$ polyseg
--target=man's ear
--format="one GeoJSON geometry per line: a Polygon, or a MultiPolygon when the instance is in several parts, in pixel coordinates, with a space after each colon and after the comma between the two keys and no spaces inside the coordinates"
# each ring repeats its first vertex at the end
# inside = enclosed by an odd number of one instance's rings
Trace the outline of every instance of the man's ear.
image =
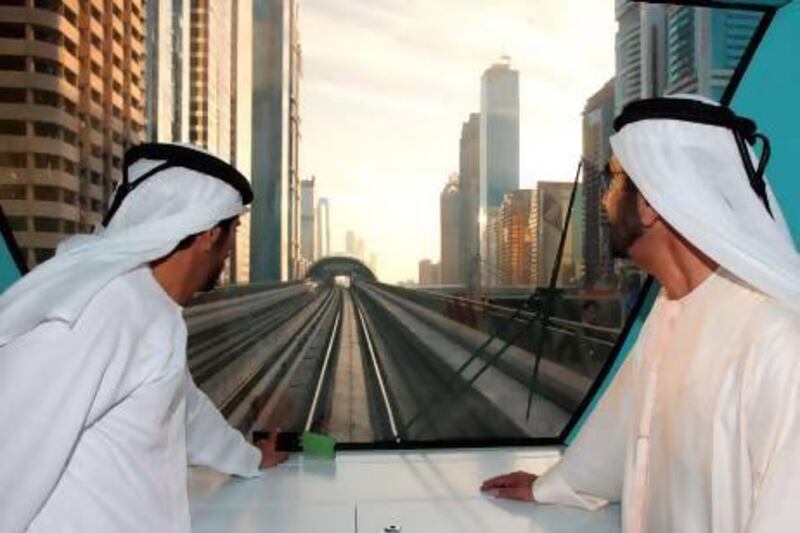
{"type": "Polygon", "coordinates": [[[197,238],[200,249],[205,252],[208,252],[214,249],[215,244],[220,237],[222,230],[219,226],[214,226],[214,227],[199,234],[197,238]]]}
{"type": "Polygon", "coordinates": [[[660,215],[655,210],[644,198],[641,193],[637,193],[637,208],[640,220],[643,227],[648,228],[652,226],[660,219],[660,215]]]}

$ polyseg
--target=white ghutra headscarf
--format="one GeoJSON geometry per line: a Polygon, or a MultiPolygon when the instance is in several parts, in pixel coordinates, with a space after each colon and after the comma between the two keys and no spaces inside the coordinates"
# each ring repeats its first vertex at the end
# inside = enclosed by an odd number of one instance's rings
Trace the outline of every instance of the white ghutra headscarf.
{"type": "Polygon", "coordinates": [[[761,168],[762,194],[767,200],[771,214],[751,183],[754,178],[752,170],[763,166],[750,148],[741,141],[743,136],[751,145],[755,139],[755,124],[708,99],[683,95],[635,102],[625,109],[614,125],[618,131],[610,140],[614,154],[644,197],[665,220],[690,242],[726,270],[754,288],[795,308],[800,308],[800,258],[778,203],[761,168]],[[749,129],[737,140],[735,131],[749,128],[749,129]],[[745,156],[750,158],[751,168],[747,170],[745,156]]]}
{"type": "Polygon", "coordinates": [[[169,254],[185,237],[210,229],[221,221],[243,214],[252,200],[252,192],[246,179],[230,165],[199,149],[177,144],[142,144],[126,152],[123,181],[118,190],[105,224],[90,235],[77,235],[61,243],[54,257],[38,266],[6,290],[0,297],[0,346],[28,332],[45,321],[60,320],[73,325],[93,296],[117,277],[169,254]]]}

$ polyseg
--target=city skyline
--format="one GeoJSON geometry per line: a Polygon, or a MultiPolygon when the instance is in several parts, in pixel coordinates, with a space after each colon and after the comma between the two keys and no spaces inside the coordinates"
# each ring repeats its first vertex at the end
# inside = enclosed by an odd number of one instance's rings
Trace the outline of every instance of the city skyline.
{"type": "Polygon", "coordinates": [[[532,188],[540,180],[570,180],[581,151],[581,114],[587,96],[614,74],[614,3],[609,1],[563,5],[557,2],[408,2],[401,5],[389,1],[341,3],[330,0],[307,0],[302,3],[303,64],[303,137],[302,166],[304,175],[324,175],[318,182],[319,193],[337,207],[331,211],[332,250],[344,249],[344,228],[356,228],[374,247],[381,259],[377,274],[384,281],[392,283],[417,278],[419,259],[439,257],[439,195],[450,173],[459,170],[459,137],[465,116],[480,109],[480,75],[505,54],[520,74],[520,187],[532,188]],[[452,32],[441,32],[442,27],[459,28],[452,32]]]}
{"type": "MultiPolygon", "coordinates": [[[[389,283],[411,278],[422,257],[441,262],[444,277],[470,277],[470,253],[460,250],[445,259],[439,196],[448,175],[456,175],[459,210],[472,210],[475,176],[465,149],[471,131],[467,126],[477,113],[482,135],[490,129],[491,117],[511,118],[509,132],[519,129],[519,137],[496,134],[492,151],[480,140],[480,201],[496,211],[504,195],[515,190],[536,189],[539,182],[570,181],[576,161],[587,147],[583,122],[588,98],[613,78],[615,111],[632,98],[687,91],[719,98],[758,21],[757,15],[735,11],[693,10],[685,6],[648,6],[626,1],[574,7],[551,2],[512,0],[498,3],[445,1],[432,6],[419,0],[337,3],[330,0],[302,1],[302,39],[297,29],[296,0],[229,0],[223,10],[201,1],[190,16],[185,2],[149,6],[146,20],[139,12],[132,24],[147,25],[146,35],[137,33],[150,56],[134,51],[130,57],[148,63],[131,84],[130,109],[146,113],[146,123],[135,123],[150,139],[190,141],[233,163],[252,179],[258,201],[254,204],[253,247],[248,246],[248,220],[244,219],[229,280],[247,283],[252,260],[259,278],[298,279],[317,252],[316,201],[301,208],[301,181],[320,174],[313,196],[329,199],[336,207],[325,229],[334,228],[326,250],[342,250],[346,228],[356,230],[382,259],[378,276],[389,283]],[[214,26],[226,30],[214,51],[201,37],[214,26]],[[264,4],[277,8],[263,20],[251,18],[264,4]],[[264,20],[278,29],[265,32],[264,20]],[[186,81],[198,90],[182,91],[186,81]],[[183,63],[180,73],[169,69],[183,63]]],[[[80,203],[84,211],[102,213],[121,162],[112,145],[111,171],[90,173],[84,155],[57,164],[93,183],[107,179],[100,199],[69,189],[56,193],[31,184],[8,188],[9,202],[32,195],[38,210],[49,202],[80,203]]],[[[8,142],[49,137],[86,150],[87,143],[72,125],[11,121],[7,125],[8,142]]],[[[49,233],[52,239],[89,229],[90,224],[68,218],[54,222],[16,210],[10,219],[18,233],[49,233]]],[[[75,57],[73,37],[33,25],[28,40],[51,43],[75,57]]],[[[127,79],[112,86],[112,96],[122,89],[124,108],[116,108],[116,121],[128,110],[127,79]]],[[[471,217],[460,217],[459,231],[472,248],[471,217]]],[[[9,47],[25,37],[25,25],[8,28],[9,47]]],[[[24,162],[26,167],[54,169],[43,153],[33,152],[40,160],[24,162]]],[[[93,60],[80,71],[82,87],[88,70],[97,76],[103,68],[93,60]]],[[[49,104],[36,90],[23,96],[37,105],[49,104]]],[[[101,156],[104,146],[91,142],[91,158],[101,156]]],[[[40,59],[32,56],[35,72],[46,73],[40,59]]],[[[592,183],[590,205],[596,205],[599,189],[592,183]]],[[[588,248],[596,250],[596,231],[592,228],[588,248]]],[[[119,40],[113,28],[102,32],[105,38],[119,40]]],[[[610,118],[604,117],[597,132],[602,136],[610,118]]],[[[9,104],[24,93],[8,91],[9,104]]],[[[39,246],[37,258],[53,251],[39,246]]],[[[64,76],[74,76],[68,60],[64,76]]],[[[92,19],[107,15],[92,9],[92,19]]],[[[77,16],[65,7],[65,18],[77,16]]],[[[601,149],[589,159],[602,158],[601,149]]],[[[117,134],[111,145],[124,140],[117,134]]],[[[477,219],[489,222],[489,213],[477,219]]]]}

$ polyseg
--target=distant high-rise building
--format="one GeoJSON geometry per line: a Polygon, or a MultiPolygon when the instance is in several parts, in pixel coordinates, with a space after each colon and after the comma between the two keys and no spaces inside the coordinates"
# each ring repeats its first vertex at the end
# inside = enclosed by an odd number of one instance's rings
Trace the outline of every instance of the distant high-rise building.
{"type": "Polygon", "coordinates": [[[318,202],[316,221],[317,219],[317,250],[316,257],[319,259],[331,255],[330,244],[330,208],[328,198],[320,198],[318,202]]]}
{"type": "Polygon", "coordinates": [[[147,2],[145,71],[146,83],[146,140],[153,142],[171,142],[179,139],[175,137],[176,130],[180,131],[176,125],[177,117],[175,106],[176,99],[174,94],[177,80],[182,74],[181,69],[175,70],[175,56],[180,54],[182,50],[175,50],[174,46],[181,41],[175,39],[175,33],[179,33],[183,30],[177,24],[181,19],[172,12],[175,6],[173,1],[147,2]]]}
{"type": "Polygon", "coordinates": [[[615,114],[619,113],[624,106],[631,101],[660,95],[664,90],[664,76],[665,49],[663,44],[665,32],[664,6],[644,4],[630,0],[616,0],[616,17],[618,24],[616,39],[615,114]]]}
{"type": "Polygon", "coordinates": [[[722,9],[713,9],[674,5],[666,8],[666,64],[667,92],[700,94],[719,101],[728,85],[731,77],[763,15],[758,12],[722,9]]]}
{"type": "MultiPolygon", "coordinates": [[[[531,219],[531,229],[533,242],[532,265],[532,277],[534,285],[545,286],[549,284],[561,237],[566,221],[573,184],[568,182],[549,182],[539,181],[536,193],[536,199],[531,219]]],[[[582,212],[581,190],[576,192],[576,202],[569,227],[557,280],[557,286],[575,286],[582,283],[583,265],[582,212]]]]}
{"type": "Polygon", "coordinates": [[[502,285],[503,273],[500,268],[499,259],[500,226],[499,215],[499,208],[490,207],[486,216],[486,221],[481,235],[482,243],[482,251],[480,259],[481,271],[480,281],[482,286],[489,287],[502,285]]]}
{"type": "Polygon", "coordinates": [[[469,288],[470,292],[474,292],[480,283],[479,247],[480,243],[479,218],[480,188],[480,114],[473,112],[462,126],[460,145],[459,180],[460,213],[459,230],[459,280],[469,288]]]}
{"type": "Polygon", "coordinates": [[[91,231],[101,220],[115,186],[121,178],[123,154],[126,148],[143,140],[145,135],[145,22],[144,3],[140,0],[102,2],[52,1],[4,2],[0,9],[3,28],[0,43],[3,53],[0,69],[0,201],[29,266],[35,266],[52,256],[58,243],[72,234],[91,231]]]}
{"type": "Polygon", "coordinates": [[[250,143],[252,157],[251,172],[254,194],[253,210],[251,214],[251,277],[253,281],[294,279],[299,271],[299,170],[299,81],[301,73],[301,53],[297,23],[297,8],[295,0],[248,0],[252,6],[240,5],[237,10],[252,17],[251,54],[243,53],[239,56],[248,61],[245,69],[239,62],[239,68],[250,72],[252,77],[252,103],[250,111],[251,134],[250,143]]]}
{"type": "MultiPolygon", "coordinates": [[[[584,244],[585,282],[587,286],[605,285],[614,286],[614,261],[610,244],[610,227],[607,216],[601,204],[603,195],[608,184],[603,183],[603,171],[611,155],[611,150],[609,140],[612,130],[614,115],[614,79],[608,82],[596,93],[588,99],[583,112],[583,156],[584,244]]],[[[574,216],[575,223],[580,223],[574,216]]]]}
{"type": "Polygon", "coordinates": [[[440,250],[441,280],[442,284],[457,284],[461,282],[459,275],[459,258],[460,244],[459,235],[461,203],[458,184],[458,174],[451,175],[440,196],[440,250]]]}
{"type": "Polygon", "coordinates": [[[419,262],[418,268],[419,272],[419,285],[426,286],[431,286],[440,285],[440,273],[439,264],[426,259],[419,262]]]}
{"type": "Polygon", "coordinates": [[[518,190],[506,194],[498,214],[499,230],[498,259],[500,278],[500,284],[505,286],[524,285],[531,285],[533,280],[532,272],[533,244],[532,226],[530,222],[534,211],[535,191],[531,190],[518,190]]]}
{"type": "Polygon", "coordinates": [[[309,264],[316,259],[315,254],[316,247],[315,222],[315,178],[313,177],[309,180],[301,180],[301,187],[302,192],[301,199],[301,229],[302,255],[309,264]]]}
{"type": "Polygon", "coordinates": [[[288,178],[289,182],[288,194],[289,232],[289,271],[290,279],[298,279],[297,265],[298,259],[301,255],[300,248],[300,195],[300,152],[301,130],[300,107],[300,81],[302,74],[302,52],[299,31],[299,7],[296,0],[286,0],[288,4],[288,95],[287,105],[288,115],[287,150],[288,178]]]}
{"type": "Polygon", "coordinates": [[[190,45],[189,136],[189,142],[206,149],[215,155],[227,161],[231,161],[231,116],[232,64],[230,50],[235,43],[232,34],[232,0],[191,0],[190,21],[190,45]]]}
{"type": "MultiPolygon", "coordinates": [[[[230,135],[231,146],[230,151],[231,163],[252,183],[252,136],[253,70],[251,56],[244,52],[252,49],[253,21],[252,0],[232,0],[231,15],[231,39],[234,44],[231,48],[230,135]]],[[[251,276],[251,236],[252,230],[251,213],[247,213],[240,218],[240,226],[236,236],[235,247],[231,258],[233,269],[232,280],[238,284],[249,283],[251,276]]],[[[188,0],[172,0],[176,2],[188,0]]]]}
{"type": "MultiPolygon", "coordinates": [[[[481,89],[479,175],[479,215],[480,235],[482,239],[489,234],[487,226],[491,212],[499,209],[505,194],[519,188],[519,73],[510,67],[510,58],[504,57],[502,61],[493,65],[483,73],[481,80],[481,89]]],[[[488,241],[483,240],[480,249],[483,262],[490,255],[488,241]]]]}

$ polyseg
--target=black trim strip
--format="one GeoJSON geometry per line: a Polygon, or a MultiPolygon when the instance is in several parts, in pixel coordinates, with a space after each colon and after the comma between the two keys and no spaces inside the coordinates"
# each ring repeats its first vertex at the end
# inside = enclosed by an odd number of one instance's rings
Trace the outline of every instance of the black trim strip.
{"type": "Polygon", "coordinates": [[[21,275],[27,274],[29,270],[20,248],[13,234],[13,232],[0,205],[0,229],[8,250],[18,269],[21,275]]]}
{"type": "Polygon", "coordinates": [[[779,6],[760,4],[756,4],[740,2],[727,2],[715,0],[632,0],[639,3],[654,4],[663,4],[687,6],[722,9],[726,9],[761,12],[765,13],[771,10],[776,10],[779,6]]]}
{"type": "Polygon", "coordinates": [[[665,96],[638,100],[628,103],[618,117],[614,120],[613,127],[616,132],[621,131],[626,125],[642,120],[661,119],[676,120],[722,127],[738,132],[743,137],[753,145],[757,131],[757,125],[753,120],[738,116],[727,106],[709,104],[689,99],[665,96]]]}

